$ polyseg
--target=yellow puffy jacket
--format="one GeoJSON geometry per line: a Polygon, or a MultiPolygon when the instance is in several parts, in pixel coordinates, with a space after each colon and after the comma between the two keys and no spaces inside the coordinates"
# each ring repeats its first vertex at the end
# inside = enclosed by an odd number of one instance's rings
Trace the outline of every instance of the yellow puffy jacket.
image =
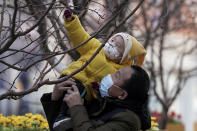
{"type": "MultiPolygon", "coordinates": [[[[100,82],[102,78],[109,74],[116,72],[118,69],[122,68],[127,67],[133,64],[133,60],[134,60],[135,56],[131,55],[131,59],[130,60],[127,56],[124,60],[124,64],[120,65],[106,59],[103,48],[97,55],[86,68],[73,76],[75,78],[81,81],[85,87],[87,92],[86,97],[87,100],[91,100],[93,97],[96,98],[96,92],[92,87],[92,82],[100,82]]],[[[93,39],[89,40],[86,44],[78,48],[77,49],[81,56],[77,61],[73,62],[66,68],[61,72],[61,75],[68,75],[80,68],[91,57],[99,47],[102,44],[97,39],[93,38],[93,39]]],[[[90,38],[90,35],[85,31],[76,15],[74,15],[75,19],[70,22],[64,22],[64,25],[67,30],[68,36],[70,39],[74,47],[90,38]]],[[[141,46],[138,42],[135,38],[131,36],[132,41],[133,45],[129,54],[132,54],[132,49],[135,55],[137,56],[146,54],[146,52],[143,47],[140,47],[142,51],[138,51],[135,49],[137,49],[139,45],[141,46]]],[[[141,60],[143,61],[144,56],[141,60]]]]}

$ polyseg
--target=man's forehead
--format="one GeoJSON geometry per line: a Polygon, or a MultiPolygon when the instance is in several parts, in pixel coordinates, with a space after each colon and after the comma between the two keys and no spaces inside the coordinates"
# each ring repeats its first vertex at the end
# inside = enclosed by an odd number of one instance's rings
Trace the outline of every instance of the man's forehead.
{"type": "Polygon", "coordinates": [[[124,79],[126,79],[130,78],[134,71],[131,67],[125,67],[127,68],[123,68],[119,70],[120,73],[123,78],[124,76],[124,79]]]}
{"type": "Polygon", "coordinates": [[[131,73],[135,71],[130,67],[125,67],[127,68],[123,68],[119,70],[121,73],[131,73]]]}

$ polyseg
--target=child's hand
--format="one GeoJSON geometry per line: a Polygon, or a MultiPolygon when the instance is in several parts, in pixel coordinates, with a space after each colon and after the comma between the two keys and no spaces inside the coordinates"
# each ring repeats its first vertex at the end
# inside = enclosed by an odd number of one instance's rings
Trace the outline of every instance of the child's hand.
{"type": "Polygon", "coordinates": [[[74,18],[71,11],[67,9],[67,10],[64,11],[64,18],[66,22],[69,22],[73,20],[74,18]]]}

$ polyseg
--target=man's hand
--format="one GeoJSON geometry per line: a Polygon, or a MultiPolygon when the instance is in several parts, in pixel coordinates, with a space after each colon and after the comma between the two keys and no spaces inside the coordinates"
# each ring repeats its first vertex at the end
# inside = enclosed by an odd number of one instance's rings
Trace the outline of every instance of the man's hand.
{"type": "Polygon", "coordinates": [[[63,100],[67,103],[67,104],[69,107],[70,108],[76,105],[83,105],[83,102],[80,96],[79,90],[78,89],[76,85],[72,85],[72,89],[68,89],[67,91],[67,95],[66,93],[63,100]]]}
{"type": "Polygon", "coordinates": [[[52,101],[56,101],[60,99],[63,95],[63,92],[68,90],[69,89],[73,88],[72,87],[72,85],[76,85],[75,81],[73,81],[75,80],[71,78],[61,83],[57,84],[56,84],[53,90],[51,98],[52,101]]]}

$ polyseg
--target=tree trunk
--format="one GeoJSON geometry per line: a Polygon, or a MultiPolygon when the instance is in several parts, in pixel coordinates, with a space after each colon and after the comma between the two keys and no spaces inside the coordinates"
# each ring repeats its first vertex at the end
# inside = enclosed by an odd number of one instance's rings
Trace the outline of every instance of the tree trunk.
{"type": "Polygon", "coordinates": [[[167,124],[168,116],[167,117],[168,109],[163,109],[162,114],[159,125],[160,130],[161,129],[165,129],[167,124]]]}

